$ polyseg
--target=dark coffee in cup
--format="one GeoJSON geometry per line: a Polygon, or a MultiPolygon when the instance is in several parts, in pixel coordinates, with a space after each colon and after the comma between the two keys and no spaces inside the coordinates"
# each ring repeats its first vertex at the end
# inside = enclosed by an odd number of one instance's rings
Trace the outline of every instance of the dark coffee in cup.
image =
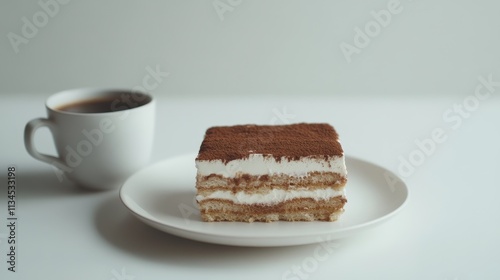
{"type": "Polygon", "coordinates": [[[116,97],[112,97],[96,98],[84,100],[62,105],[56,108],[56,110],[68,112],[79,113],[103,113],[121,111],[134,108],[139,107],[146,104],[150,102],[150,98],[146,98],[140,101],[129,99],[125,102],[117,95],[116,97]]]}

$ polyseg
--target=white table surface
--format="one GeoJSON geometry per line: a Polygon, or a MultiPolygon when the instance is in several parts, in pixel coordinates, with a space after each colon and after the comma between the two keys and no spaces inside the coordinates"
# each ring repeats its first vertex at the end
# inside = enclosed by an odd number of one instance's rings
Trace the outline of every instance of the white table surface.
{"type": "MultiPolygon", "coordinates": [[[[0,279],[289,279],[497,279],[500,274],[500,202],[500,184],[497,176],[500,170],[500,87],[485,100],[479,101],[478,108],[451,121],[443,118],[443,114],[472,95],[476,84],[472,84],[454,96],[399,98],[395,96],[355,98],[338,97],[307,99],[238,98],[200,99],[170,99],[166,93],[158,97],[157,123],[153,162],[173,156],[197,151],[205,129],[213,125],[246,123],[329,122],[338,129],[346,153],[381,165],[397,173],[401,158],[406,158],[418,148],[414,141],[430,137],[433,130],[442,129],[447,136],[414,172],[404,178],[411,191],[410,201],[401,213],[383,225],[353,237],[341,240],[320,260],[314,258],[319,244],[277,248],[243,248],[206,244],[175,237],[149,227],[131,215],[121,203],[117,191],[101,192],[82,191],[67,181],[59,182],[51,167],[30,157],[23,147],[23,131],[25,123],[33,118],[45,116],[44,101],[48,95],[3,96],[0,104],[2,124],[0,226],[0,279]],[[7,247],[7,223],[6,186],[7,168],[10,164],[17,167],[17,273],[8,272],[5,260],[7,247]],[[286,273],[300,268],[303,274],[286,273]],[[453,129],[459,120],[464,121],[453,129]]],[[[54,152],[49,131],[41,131],[37,138],[39,150],[54,152]]]]}

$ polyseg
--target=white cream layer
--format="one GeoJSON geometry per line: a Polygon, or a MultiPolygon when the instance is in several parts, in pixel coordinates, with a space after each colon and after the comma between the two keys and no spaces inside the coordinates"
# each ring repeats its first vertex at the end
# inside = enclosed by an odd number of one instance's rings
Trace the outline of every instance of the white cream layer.
{"type": "Polygon", "coordinates": [[[225,165],[221,160],[201,161],[196,160],[196,167],[198,171],[198,175],[207,176],[212,174],[221,175],[225,177],[234,177],[238,174],[260,175],[285,174],[293,176],[305,176],[310,172],[333,172],[346,176],[347,174],[344,157],[333,157],[329,160],[313,158],[306,158],[296,161],[289,161],[285,158],[278,163],[274,158],[269,156],[265,157],[261,154],[251,154],[248,158],[235,160],[229,162],[225,165]]]}
{"type": "Polygon", "coordinates": [[[330,188],[326,189],[306,190],[290,190],[274,189],[267,193],[263,194],[249,194],[242,191],[235,194],[230,191],[216,191],[207,196],[199,195],[195,198],[200,202],[206,199],[220,199],[229,200],[237,204],[255,204],[255,203],[272,205],[297,198],[312,198],[317,201],[324,200],[339,196],[344,196],[344,189],[338,191],[330,188]]]}

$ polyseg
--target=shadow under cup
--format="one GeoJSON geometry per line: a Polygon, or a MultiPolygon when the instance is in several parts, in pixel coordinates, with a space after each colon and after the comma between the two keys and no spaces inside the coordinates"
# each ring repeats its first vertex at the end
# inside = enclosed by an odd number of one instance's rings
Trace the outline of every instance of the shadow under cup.
{"type": "Polygon", "coordinates": [[[32,120],[27,124],[25,132],[25,142],[28,152],[34,157],[55,166],[54,170],[59,180],[70,179],[82,187],[99,190],[116,189],[132,174],[149,163],[154,137],[155,105],[154,99],[148,94],[126,90],[90,89],[78,89],[65,91],[52,95],[46,102],[48,117],[32,120]],[[37,152],[33,144],[33,135],[37,128],[44,126],[48,127],[53,136],[58,156],[49,156],[37,152]]]}

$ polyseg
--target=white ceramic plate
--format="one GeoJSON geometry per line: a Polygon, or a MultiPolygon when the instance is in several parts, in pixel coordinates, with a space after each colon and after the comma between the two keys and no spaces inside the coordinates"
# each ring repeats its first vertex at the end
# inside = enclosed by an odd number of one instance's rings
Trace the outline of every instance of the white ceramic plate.
{"type": "Polygon", "coordinates": [[[262,223],[220,222],[208,223],[202,221],[195,202],[195,183],[196,169],[194,163],[195,155],[186,155],[165,160],[152,165],[134,174],[125,182],[120,191],[120,198],[127,208],[136,216],[146,224],[171,234],[186,238],[204,242],[228,245],[261,247],[274,246],[287,246],[313,243],[346,237],[379,224],[391,217],[401,210],[408,198],[408,188],[396,175],[381,167],[365,161],[347,156],[346,161],[348,172],[348,181],[346,187],[347,204],[343,215],[335,222],[284,222],[262,223]]]}

